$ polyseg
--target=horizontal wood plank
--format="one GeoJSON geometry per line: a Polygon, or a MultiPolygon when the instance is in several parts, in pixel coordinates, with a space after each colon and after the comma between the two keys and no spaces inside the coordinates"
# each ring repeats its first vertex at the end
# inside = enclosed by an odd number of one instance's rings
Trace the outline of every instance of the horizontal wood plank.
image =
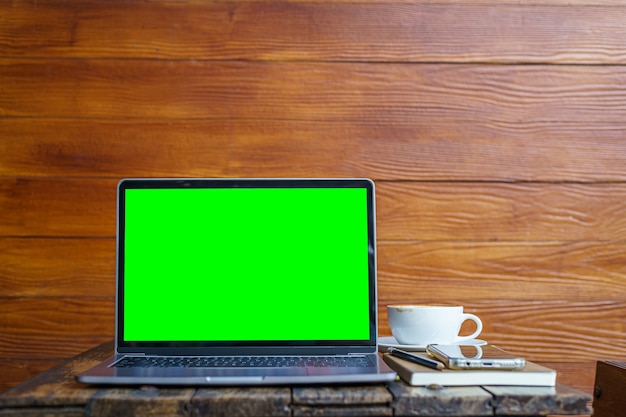
{"type": "Polygon", "coordinates": [[[208,387],[197,389],[192,398],[187,415],[196,416],[222,416],[239,417],[256,416],[291,417],[292,388],[288,387],[208,387]]]}
{"type": "Polygon", "coordinates": [[[197,120],[192,119],[172,120],[28,119],[10,118],[0,120],[0,165],[0,175],[9,176],[107,177],[140,176],[222,177],[227,176],[254,177],[369,177],[381,180],[470,181],[554,181],[603,182],[626,181],[626,143],[623,139],[626,122],[610,125],[583,121],[559,123],[508,123],[463,121],[444,123],[421,119],[392,122],[380,120],[352,123],[285,120],[239,120],[219,119],[197,120]]]}
{"type": "Polygon", "coordinates": [[[0,182],[0,212],[7,213],[0,218],[0,236],[75,236],[114,237],[116,217],[116,180],[105,179],[91,180],[84,179],[68,181],[56,178],[38,179],[2,178],[0,182]]]}
{"type": "Polygon", "coordinates": [[[100,296],[113,297],[115,293],[115,253],[116,243],[114,238],[103,239],[23,238],[0,238],[0,294],[15,297],[44,297],[75,296],[79,297],[100,296]]]}
{"type": "MultiPolygon", "coordinates": [[[[0,393],[38,375],[40,373],[59,363],[61,360],[34,360],[12,359],[0,360],[0,365],[4,371],[3,383],[0,387],[0,393]]],[[[589,394],[593,394],[593,388],[596,364],[594,360],[586,362],[550,362],[542,364],[558,371],[557,381],[583,391],[589,394]]]]}
{"type": "Polygon", "coordinates": [[[39,298],[34,297],[22,298],[12,298],[0,297],[0,358],[34,359],[43,360],[53,358],[68,358],[113,338],[114,334],[114,301],[113,297],[93,298],[65,297],[39,298]]]}
{"type": "MultiPolygon", "coordinates": [[[[446,183],[396,182],[380,181],[377,186],[378,236],[380,240],[527,241],[619,241],[626,238],[626,183],[576,184],[546,183],[446,183]]],[[[2,178],[0,182],[0,210],[7,215],[0,217],[0,236],[36,236],[115,237],[116,180],[104,178],[2,178]]]]}
{"type": "Polygon", "coordinates": [[[402,382],[388,383],[389,389],[394,397],[393,405],[395,416],[411,416],[415,414],[415,410],[419,410],[419,414],[428,416],[461,415],[465,414],[471,416],[489,416],[493,406],[493,396],[485,390],[477,386],[471,386],[465,387],[457,386],[444,389],[434,389],[418,386],[410,386],[402,382]]]}
{"type": "Polygon", "coordinates": [[[492,403],[494,414],[498,416],[510,415],[541,416],[550,414],[561,415],[578,415],[583,414],[588,415],[594,412],[590,406],[593,398],[591,395],[586,395],[581,398],[581,393],[569,387],[557,383],[555,388],[520,386],[485,386],[484,388],[494,396],[492,403]],[[555,400],[553,396],[554,390],[560,393],[559,397],[555,400]]]}
{"type": "MultiPolygon", "coordinates": [[[[455,294],[455,298],[465,302],[477,299],[512,299],[520,296],[540,300],[552,300],[555,294],[569,300],[611,300],[626,299],[626,283],[623,255],[626,251],[626,242],[515,242],[379,241],[378,248],[379,292],[385,299],[408,300],[421,297],[423,293],[455,294]]],[[[113,297],[115,290],[115,238],[100,239],[44,238],[0,238],[0,294],[16,297],[81,297],[100,296],[113,297]]]]}
{"type": "Polygon", "coordinates": [[[0,380],[0,390],[114,336],[115,184],[119,178],[133,176],[222,177],[369,177],[377,179],[380,333],[389,334],[385,306],[392,303],[458,303],[482,317],[486,327],[480,337],[559,370],[559,381],[591,393],[596,359],[626,360],[626,265],[623,257],[626,241],[626,85],[623,72],[626,7],[622,0],[553,0],[549,2],[506,0],[359,1],[289,0],[284,2],[176,1],[119,3],[90,0],[67,2],[20,0],[0,3],[0,297],[0,365],[6,372],[0,380]]]}
{"type": "Polygon", "coordinates": [[[489,241],[604,240],[623,240],[626,236],[626,186],[622,184],[587,184],[479,183],[437,183],[381,182],[377,188],[378,238],[384,240],[485,240],[489,241]]]}
{"type": "Polygon", "coordinates": [[[550,368],[557,370],[557,381],[561,383],[582,391],[590,395],[593,395],[596,364],[596,360],[592,360],[584,362],[542,362],[541,364],[550,368]]]}
{"type": "Polygon", "coordinates": [[[626,300],[626,262],[623,255],[626,250],[625,243],[589,242],[518,242],[514,243],[498,242],[425,242],[419,241],[397,242],[381,241],[378,246],[379,296],[385,299],[407,302],[414,298],[422,298],[424,294],[432,294],[441,302],[448,296],[465,303],[478,299],[529,299],[551,301],[557,296],[569,300],[626,300]]]}
{"type": "MultiPolygon", "coordinates": [[[[379,333],[384,336],[391,335],[387,318],[386,305],[399,304],[438,304],[463,305],[466,312],[478,315],[483,321],[483,330],[479,338],[526,357],[534,362],[573,362],[594,360],[599,354],[597,347],[599,343],[603,348],[602,354],[610,359],[621,360],[626,357],[626,336],[623,319],[626,315],[626,304],[622,299],[601,301],[537,300],[526,299],[522,296],[516,299],[482,300],[473,300],[457,299],[454,294],[429,294],[423,293],[419,296],[389,299],[383,293],[379,295],[379,333]]],[[[472,332],[464,327],[460,334],[468,334],[472,332]]],[[[419,290],[419,284],[415,285],[415,292],[419,290]]]]}
{"type": "Polygon", "coordinates": [[[135,416],[142,417],[157,416],[184,417],[189,416],[188,406],[196,390],[192,387],[165,387],[150,389],[131,387],[111,387],[97,392],[88,402],[89,415],[93,417],[124,416],[135,416]]]}
{"type": "Polygon", "coordinates": [[[231,144],[234,136],[267,138],[282,127],[280,122],[275,129],[267,128],[265,133],[256,122],[237,123],[227,120],[176,120],[172,121],[148,120],[127,120],[5,119],[0,121],[0,137],[7,139],[0,141],[0,175],[11,176],[21,176],[136,177],[219,177],[228,176],[232,158],[230,154],[236,147],[231,144]],[[235,128],[237,133],[230,133],[235,128]]]}
{"type": "Polygon", "coordinates": [[[94,0],[66,3],[50,1],[1,3],[0,7],[3,23],[0,27],[0,55],[42,57],[117,58],[289,60],[441,62],[582,63],[624,64],[623,40],[626,35],[626,28],[622,23],[626,17],[626,7],[594,4],[565,7],[553,1],[548,4],[514,4],[462,2],[452,5],[448,2],[367,2],[356,7],[348,2],[262,2],[168,2],[134,3],[100,2],[94,0]],[[302,30],[310,24],[324,30],[302,30]]]}
{"type": "Polygon", "coordinates": [[[9,393],[0,396],[0,408],[5,409],[12,407],[25,410],[25,415],[64,415],[65,406],[71,406],[82,407],[82,413],[84,417],[84,407],[88,402],[101,388],[95,385],[88,386],[78,383],[75,379],[76,375],[91,368],[113,354],[114,350],[114,345],[112,340],[92,346],[87,351],[60,363],[48,372],[42,374],[17,387],[9,393]],[[34,411],[38,407],[52,407],[46,411],[57,411],[54,413],[40,413],[29,414],[28,411],[34,411]]]}
{"type": "MultiPolygon", "coordinates": [[[[478,314],[483,320],[484,328],[481,338],[524,355],[534,361],[566,362],[589,361],[598,357],[596,346],[602,345],[605,359],[625,360],[626,343],[623,318],[626,314],[626,304],[622,301],[591,301],[503,299],[497,300],[456,300],[454,296],[440,294],[425,298],[411,297],[410,303],[448,303],[465,305],[466,311],[478,314]]],[[[21,299],[3,298],[0,308],[0,358],[45,359],[71,356],[112,338],[114,333],[114,301],[110,298],[30,298],[21,299]]],[[[380,293],[379,326],[381,335],[389,335],[385,305],[407,300],[391,299],[380,293]]]]}
{"type": "MultiPolygon", "coordinates": [[[[497,395],[501,401],[503,395],[510,394],[511,389],[491,387],[486,391],[476,387],[470,388],[457,387],[442,391],[408,386],[400,381],[387,384],[390,392],[373,387],[348,387],[345,394],[335,387],[321,388],[317,394],[311,391],[303,394],[299,388],[294,390],[292,399],[289,389],[261,388],[257,389],[217,388],[200,389],[195,394],[187,390],[151,387],[102,389],[94,386],[79,386],[74,379],[75,374],[89,368],[112,353],[112,343],[108,342],[61,364],[6,394],[0,396],[0,408],[36,415],[43,414],[41,409],[38,413],[34,407],[47,407],[45,414],[60,415],[73,406],[72,415],[79,415],[85,405],[88,412],[95,414],[119,414],[125,407],[137,414],[176,414],[190,410],[203,412],[220,410],[226,412],[219,414],[239,415],[241,410],[247,410],[246,415],[252,414],[249,407],[237,407],[236,403],[241,401],[246,391],[251,391],[253,403],[258,403],[273,415],[289,414],[289,404],[294,405],[306,404],[315,407],[297,410],[312,412],[306,415],[319,415],[328,412],[352,415],[351,411],[361,411],[371,415],[371,410],[353,408],[355,402],[366,402],[374,397],[376,402],[389,405],[384,399],[393,397],[392,405],[399,414],[409,414],[418,407],[445,412],[462,404],[473,409],[482,404],[481,410],[488,411],[492,405],[488,400],[492,398],[488,391],[497,395]],[[342,396],[345,402],[339,403],[342,396]]],[[[559,414],[565,411],[578,412],[587,405],[579,403],[585,395],[559,383],[556,388],[556,395],[546,409],[559,414]]],[[[518,406],[514,400],[505,405],[500,401],[499,405],[513,411],[518,406]]],[[[385,415],[392,410],[379,408],[385,415]]],[[[538,390],[529,388],[535,396],[538,390]]]]}
{"type": "Polygon", "coordinates": [[[0,367],[3,371],[2,378],[0,381],[0,393],[1,393],[23,382],[28,380],[49,369],[61,361],[58,359],[52,359],[32,360],[20,359],[4,358],[0,360],[0,367]]]}
{"type": "Polygon", "coordinates": [[[622,123],[626,117],[626,88],[621,67],[609,66],[495,65],[489,66],[477,65],[340,63],[336,64],[318,63],[168,61],[89,60],[64,59],[50,61],[35,59],[6,59],[0,59],[0,78],[5,80],[0,86],[0,117],[120,118],[281,119],[342,122],[348,125],[363,120],[394,122],[415,119],[443,122],[473,120],[504,123],[531,122],[571,122],[583,120],[593,123],[622,123]]]}

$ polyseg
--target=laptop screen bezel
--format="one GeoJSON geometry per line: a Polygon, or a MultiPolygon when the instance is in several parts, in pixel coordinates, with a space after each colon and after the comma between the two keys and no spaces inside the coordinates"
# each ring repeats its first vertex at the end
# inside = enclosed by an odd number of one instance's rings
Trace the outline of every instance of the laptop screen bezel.
{"type": "Polygon", "coordinates": [[[359,178],[355,179],[276,179],[272,178],[246,179],[213,179],[135,178],[121,180],[118,184],[117,202],[118,212],[117,218],[116,313],[116,352],[125,354],[188,355],[275,354],[279,352],[287,352],[295,354],[326,354],[371,353],[376,351],[377,325],[377,288],[376,235],[375,188],[373,180],[359,178]],[[366,190],[367,198],[368,272],[369,298],[369,340],[317,340],[263,341],[125,341],[123,337],[124,333],[124,257],[125,199],[126,191],[130,189],[157,189],[160,188],[361,188],[366,190]]]}

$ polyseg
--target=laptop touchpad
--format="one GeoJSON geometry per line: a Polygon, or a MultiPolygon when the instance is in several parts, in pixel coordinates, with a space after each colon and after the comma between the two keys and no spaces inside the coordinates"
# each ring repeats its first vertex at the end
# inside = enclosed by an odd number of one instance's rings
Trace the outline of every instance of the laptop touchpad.
{"type": "Polygon", "coordinates": [[[204,375],[215,377],[251,377],[282,376],[303,376],[308,374],[305,368],[294,368],[285,367],[281,368],[217,368],[208,370],[203,368],[204,375]]]}

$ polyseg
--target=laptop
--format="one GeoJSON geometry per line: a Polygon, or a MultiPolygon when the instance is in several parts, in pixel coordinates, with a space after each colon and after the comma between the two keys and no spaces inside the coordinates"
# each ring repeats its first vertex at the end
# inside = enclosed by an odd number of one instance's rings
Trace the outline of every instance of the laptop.
{"type": "Polygon", "coordinates": [[[116,325],[114,355],[95,367],[76,376],[78,382],[94,384],[217,385],[263,385],[292,384],[375,383],[395,380],[396,374],[377,355],[377,309],[375,211],[375,186],[369,179],[124,179],[118,183],[116,325]]]}

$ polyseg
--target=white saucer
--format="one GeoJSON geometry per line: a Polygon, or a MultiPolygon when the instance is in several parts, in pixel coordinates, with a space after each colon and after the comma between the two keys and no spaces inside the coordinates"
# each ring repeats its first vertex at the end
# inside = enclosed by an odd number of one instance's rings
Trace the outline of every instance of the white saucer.
{"type": "MultiPolygon", "coordinates": [[[[426,347],[425,345],[407,345],[399,344],[396,339],[392,336],[387,336],[383,337],[378,337],[378,350],[381,352],[386,352],[388,348],[392,347],[400,349],[407,351],[425,351],[426,347]]],[[[488,344],[485,340],[478,339],[473,339],[459,342],[463,344],[480,346],[488,344]]]]}

